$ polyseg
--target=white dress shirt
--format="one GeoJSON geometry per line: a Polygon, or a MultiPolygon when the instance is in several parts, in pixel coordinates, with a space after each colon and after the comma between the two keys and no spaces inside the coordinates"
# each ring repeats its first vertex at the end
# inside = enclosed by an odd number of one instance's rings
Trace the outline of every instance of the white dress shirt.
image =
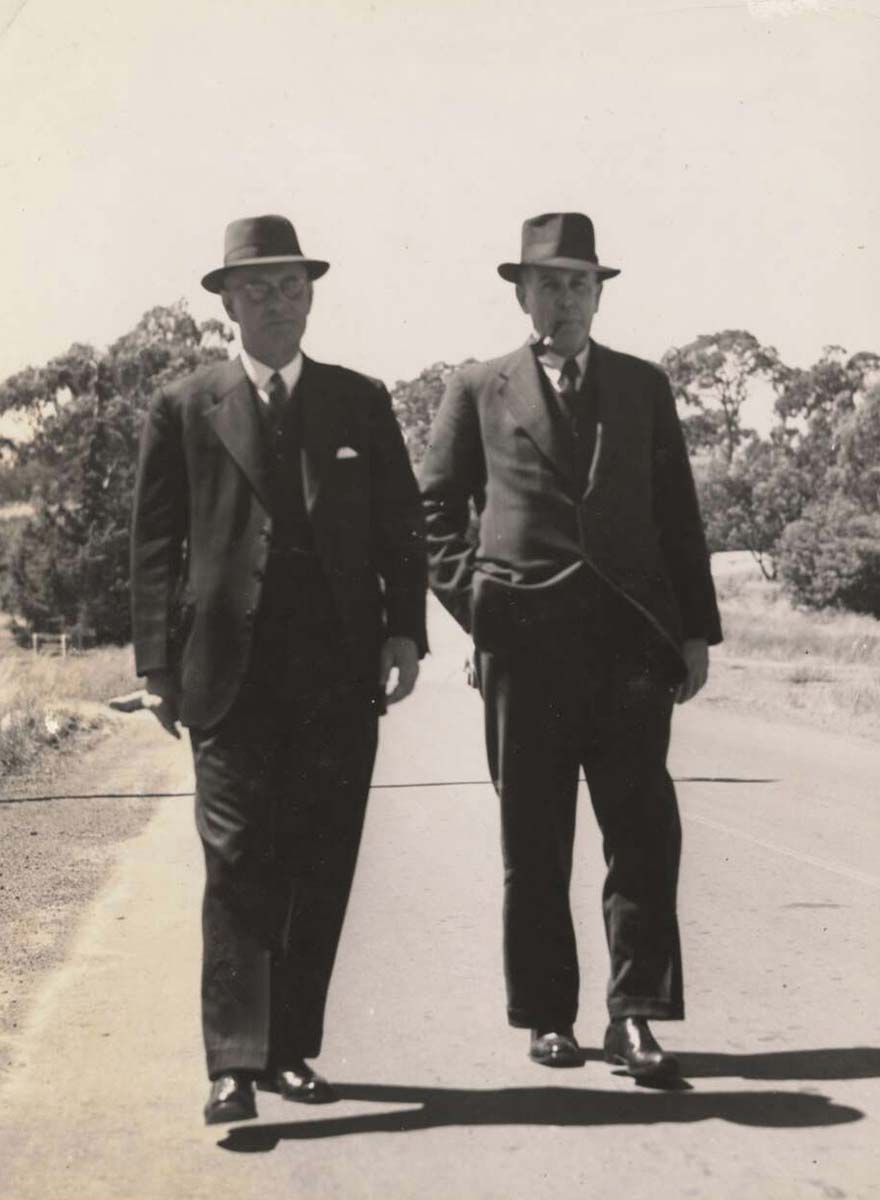
{"type": "Polygon", "coordinates": [[[271,377],[277,372],[281,377],[290,396],[300,377],[303,365],[303,355],[299,349],[293,359],[282,367],[277,369],[267,365],[254,358],[242,347],[240,354],[243,369],[254,386],[262,402],[267,405],[270,403],[268,390],[271,377]]]}
{"type": "MultiPolygon", "coordinates": [[[[559,393],[561,389],[561,378],[563,366],[567,359],[557,354],[551,350],[547,350],[538,356],[538,360],[555,391],[559,393]]],[[[575,357],[578,369],[578,377],[575,385],[576,389],[580,387],[583,381],[588,359],[590,345],[588,341],[584,347],[575,357]]]]}

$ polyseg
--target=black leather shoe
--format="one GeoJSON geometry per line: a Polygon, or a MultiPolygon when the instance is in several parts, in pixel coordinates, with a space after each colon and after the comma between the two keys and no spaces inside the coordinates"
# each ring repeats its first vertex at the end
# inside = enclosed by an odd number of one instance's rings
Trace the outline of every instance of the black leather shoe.
{"type": "Polygon", "coordinates": [[[276,1069],[272,1077],[279,1092],[285,1100],[310,1104],[330,1103],[338,1099],[337,1093],[329,1082],[314,1071],[302,1060],[298,1060],[283,1068],[276,1069]]]}
{"type": "Polygon", "coordinates": [[[583,1064],[583,1055],[574,1035],[573,1030],[570,1026],[557,1031],[536,1029],[531,1031],[529,1057],[539,1064],[552,1067],[575,1067],[583,1064]]]}
{"type": "Polygon", "coordinates": [[[612,1020],[607,1029],[604,1042],[604,1055],[606,1062],[625,1066],[632,1077],[641,1082],[662,1082],[679,1078],[679,1066],[675,1057],[663,1051],[653,1036],[645,1017],[629,1017],[612,1020]]]}
{"type": "Polygon", "coordinates": [[[204,1110],[205,1124],[216,1124],[249,1119],[257,1116],[253,1084],[248,1076],[235,1072],[231,1072],[221,1076],[212,1082],[208,1101],[204,1110]]]}

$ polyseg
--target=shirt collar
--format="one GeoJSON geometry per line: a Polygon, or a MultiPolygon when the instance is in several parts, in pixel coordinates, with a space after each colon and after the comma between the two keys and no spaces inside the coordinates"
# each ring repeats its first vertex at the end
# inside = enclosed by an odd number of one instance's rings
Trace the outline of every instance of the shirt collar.
{"type": "MultiPolygon", "coordinates": [[[[268,391],[269,382],[276,369],[266,365],[252,356],[242,347],[240,351],[240,357],[244,371],[257,390],[265,398],[268,391]]],[[[299,379],[303,368],[303,354],[298,349],[296,354],[292,360],[277,370],[284,382],[288,395],[291,394],[299,379]]]]}
{"type": "MultiPolygon", "coordinates": [[[[550,349],[538,355],[539,360],[544,367],[556,372],[561,372],[564,364],[568,359],[557,354],[550,349]]],[[[590,341],[588,340],[584,347],[575,357],[578,368],[578,378],[582,379],[585,373],[590,349],[590,341]]],[[[538,340],[535,335],[534,341],[538,340]]]]}

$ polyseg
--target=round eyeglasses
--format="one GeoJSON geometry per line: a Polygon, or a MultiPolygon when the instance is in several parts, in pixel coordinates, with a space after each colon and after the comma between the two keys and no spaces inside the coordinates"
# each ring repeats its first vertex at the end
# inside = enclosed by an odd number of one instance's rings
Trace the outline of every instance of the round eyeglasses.
{"type": "Polygon", "coordinates": [[[233,289],[244,293],[248,300],[254,303],[263,303],[272,295],[277,292],[287,299],[292,301],[299,298],[306,292],[308,281],[295,276],[289,276],[280,280],[276,285],[265,281],[247,281],[234,285],[233,289]]]}

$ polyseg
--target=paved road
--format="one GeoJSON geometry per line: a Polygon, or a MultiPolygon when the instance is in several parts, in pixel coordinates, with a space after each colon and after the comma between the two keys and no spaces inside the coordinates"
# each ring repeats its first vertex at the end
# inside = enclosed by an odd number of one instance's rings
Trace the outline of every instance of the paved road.
{"type": "MultiPolygon", "coordinates": [[[[334,981],[322,1069],[343,1086],[341,1102],[310,1111],[262,1094],[259,1121],[228,1128],[201,1125],[204,1092],[197,1014],[199,856],[188,799],[166,799],[143,835],[125,845],[113,877],[87,915],[66,963],[45,985],[0,1096],[0,1197],[4,1200],[195,1200],[212,1196],[481,1200],[690,1197],[712,1200],[795,1200],[879,1195],[877,1118],[880,1111],[876,936],[879,892],[878,751],[862,743],[722,712],[709,695],[679,713],[672,762],[679,784],[687,844],[681,901],[690,1019],[659,1028],[666,1044],[682,1054],[691,1089],[668,1093],[641,1089],[600,1062],[605,961],[598,901],[601,851],[587,806],[580,824],[575,885],[585,981],[578,1032],[590,1055],[583,1069],[549,1073],[526,1060],[526,1036],[505,1026],[499,947],[500,870],[495,803],[485,780],[478,699],[461,685],[462,644],[451,624],[434,614],[433,646],[417,695],[388,718],[356,887],[334,981]]],[[[163,739],[143,713],[120,728],[120,760],[150,762],[156,791],[186,791],[192,786],[186,747],[163,739]],[[155,782],[159,754],[166,756],[161,786],[155,782]]]]}

